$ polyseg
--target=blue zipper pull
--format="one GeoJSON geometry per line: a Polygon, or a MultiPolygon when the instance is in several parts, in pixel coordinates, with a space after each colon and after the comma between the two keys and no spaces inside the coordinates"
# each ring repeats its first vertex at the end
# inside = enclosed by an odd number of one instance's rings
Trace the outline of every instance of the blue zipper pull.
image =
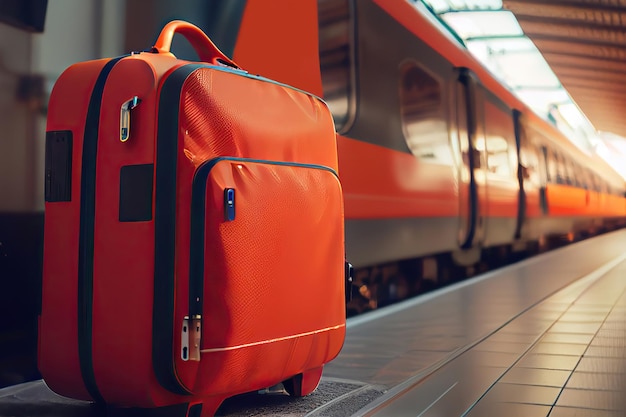
{"type": "Polygon", "coordinates": [[[224,189],[224,213],[226,221],[233,221],[235,218],[235,189],[231,188],[224,189]]]}

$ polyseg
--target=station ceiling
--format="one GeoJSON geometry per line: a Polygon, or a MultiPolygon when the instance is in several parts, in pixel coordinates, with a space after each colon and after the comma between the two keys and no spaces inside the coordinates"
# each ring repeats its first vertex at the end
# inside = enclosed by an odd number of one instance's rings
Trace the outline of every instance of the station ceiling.
{"type": "Polygon", "coordinates": [[[613,132],[626,138],[626,0],[503,0],[503,6],[514,13],[525,34],[533,41],[573,99],[598,131],[613,132]]]}

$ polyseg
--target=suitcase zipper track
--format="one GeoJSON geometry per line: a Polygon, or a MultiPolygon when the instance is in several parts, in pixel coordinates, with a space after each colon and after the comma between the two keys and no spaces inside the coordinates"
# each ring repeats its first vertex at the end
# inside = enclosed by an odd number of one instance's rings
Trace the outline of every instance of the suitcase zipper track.
{"type": "MultiPolygon", "coordinates": [[[[328,171],[338,178],[337,172],[327,166],[312,164],[254,159],[235,157],[218,157],[205,162],[198,167],[194,175],[192,186],[191,217],[190,245],[189,294],[189,315],[186,319],[190,325],[190,318],[195,318],[200,323],[203,308],[202,302],[204,289],[204,271],[205,265],[204,261],[205,235],[206,193],[206,182],[211,171],[219,162],[226,161],[248,163],[256,163],[270,165],[306,168],[328,171]]],[[[189,356],[199,357],[199,352],[190,353],[189,356]]],[[[192,348],[191,339],[187,347],[192,348]]],[[[198,331],[202,328],[199,324],[198,331]]]]}
{"type": "Polygon", "coordinates": [[[199,64],[188,64],[173,71],[163,83],[158,102],[158,124],[156,150],[155,193],[154,225],[155,229],[154,263],[154,283],[152,337],[152,361],[156,378],[160,385],[172,393],[186,395],[192,393],[183,384],[177,374],[174,359],[174,324],[176,216],[176,191],[179,111],[181,91],[185,81],[192,72],[205,65],[199,64]]]}
{"type": "Polygon", "coordinates": [[[81,176],[79,243],[78,268],[78,346],[80,369],[85,387],[89,394],[95,402],[103,403],[104,400],[98,389],[94,373],[92,352],[93,344],[92,335],[94,250],[95,209],[96,192],[95,188],[96,172],[96,164],[102,96],[108,76],[115,64],[125,56],[122,56],[111,60],[104,65],[95,83],[89,103],[84,130],[81,176]]]}

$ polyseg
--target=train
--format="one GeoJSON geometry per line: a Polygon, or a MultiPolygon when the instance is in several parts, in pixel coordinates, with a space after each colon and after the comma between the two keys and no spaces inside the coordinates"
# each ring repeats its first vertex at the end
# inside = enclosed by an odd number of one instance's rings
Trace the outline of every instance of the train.
{"type": "Polygon", "coordinates": [[[354,301],[349,304],[349,312],[356,313],[390,303],[451,279],[462,269],[461,275],[478,271],[482,262],[498,262],[515,254],[526,254],[624,226],[626,217],[625,181],[605,161],[578,148],[551,123],[536,114],[473,57],[460,39],[420,0],[314,0],[293,2],[276,0],[271,6],[249,1],[244,9],[234,45],[234,60],[247,69],[323,96],[333,112],[338,133],[339,173],[344,190],[347,259],[354,265],[354,301]]]}
{"type": "MultiPolygon", "coordinates": [[[[578,148],[550,122],[537,115],[474,58],[457,36],[421,0],[213,0],[210,4],[210,25],[203,27],[219,47],[245,70],[322,96],[332,110],[337,132],[340,178],[344,191],[346,258],[354,266],[352,297],[347,306],[350,315],[372,310],[483,270],[486,264],[497,264],[561,244],[626,226],[626,181],[601,159],[578,148]]],[[[0,297],[4,315],[2,359],[29,351],[24,363],[31,371],[20,376],[0,377],[0,383],[35,378],[36,327],[40,286],[43,212],[36,211],[22,213],[0,212],[0,268],[5,290],[0,297]]],[[[157,18],[130,4],[126,10],[130,29],[140,31],[142,23],[160,24],[157,18]]],[[[17,361],[1,359],[8,366],[17,361]]]]}

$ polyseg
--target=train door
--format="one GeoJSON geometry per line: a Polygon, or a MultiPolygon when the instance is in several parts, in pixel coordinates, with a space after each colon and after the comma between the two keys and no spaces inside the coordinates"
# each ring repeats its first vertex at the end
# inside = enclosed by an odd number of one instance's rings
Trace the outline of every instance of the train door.
{"type": "Polygon", "coordinates": [[[483,173],[485,146],[482,118],[482,97],[479,91],[477,77],[468,68],[459,68],[455,87],[456,121],[461,162],[459,166],[459,196],[460,208],[458,238],[459,247],[464,250],[479,247],[484,237],[484,206],[481,201],[485,201],[486,197],[485,181],[483,173]]]}
{"type": "Polygon", "coordinates": [[[543,216],[548,215],[549,207],[548,208],[547,187],[548,182],[556,180],[555,168],[555,164],[550,162],[550,158],[548,155],[548,150],[546,146],[541,146],[541,151],[539,154],[540,177],[539,200],[540,209],[543,216]]]}
{"type": "Polygon", "coordinates": [[[534,240],[538,238],[537,222],[541,214],[545,214],[542,209],[543,205],[540,190],[545,188],[546,177],[545,160],[533,138],[532,133],[524,125],[521,112],[514,110],[513,114],[518,155],[518,180],[519,184],[518,217],[515,238],[525,240],[534,240]]]}
{"type": "Polygon", "coordinates": [[[525,188],[525,180],[528,179],[528,167],[524,160],[528,149],[526,137],[524,133],[520,122],[521,112],[517,110],[513,110],[513,116],[514,126],[516,145],[518,165],[517,171],[518,187],[518,205],[516,225],[514,239],[520,239],[522,230],[527,214],[527,202],[525,188]]]}

